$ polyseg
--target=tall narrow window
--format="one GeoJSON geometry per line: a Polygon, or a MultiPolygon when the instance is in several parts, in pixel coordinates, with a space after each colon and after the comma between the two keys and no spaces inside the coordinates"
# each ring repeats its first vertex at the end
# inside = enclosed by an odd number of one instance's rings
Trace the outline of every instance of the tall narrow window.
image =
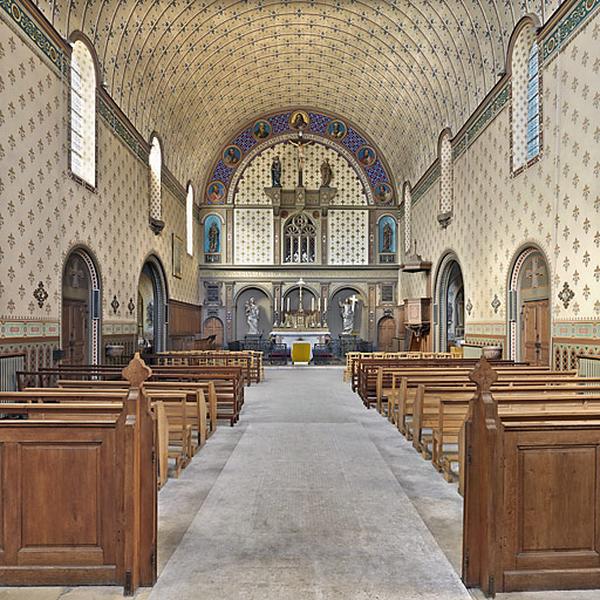
{"type": "Polygon", "coordinates": [[[186,204],[186,246],[187,252],[190,256],[193,255],[193,218],[194,196],[193,188],[190,182],[187,189],[186,204]]]}
{"type": "Polygon", "coordinates": [[[93,59],[90,51],[83,41],[77,40],[73,46],[71,61],[71,115],[70,164],[71,172],[90,186],[95,187],[96,183],[96,159],[95,155],[96,137],[96,77],[93,59]]]}
{"type": "Polygon", "coordinates": [[[530,160],[539,154],[540,148],[539,132],[540,132],[539,122],[540,118],[539,95],[539,63],[538,44],[534,43],[529,54],[528,69],[527,104],[527,160],[530,160]]]}
{"type": "Polygon", "coordinates": [[[438,221],[443,228],[448,227],[453,215],[453,164],[452,149],[450,131],[445,129],[440,138],[438,149],[438,157],[440,168],[440,197],[438,221]]]}
{"type": "Polygon", "coordinates": [[[162,219],[161,174],[162,168],[162,153],[160,143],[157,137],[153,136],[151,140],[149,158],[150,176],[150,203],[149,207],[150,225],[154,232],[158,235],[164,227],[164,223],[162,219]]]}
{"type": "Polygon", "coordinates": [[[541,152],[541,125],[540,118],[542,97],[540,82],[541,74],[539,68],[539,50],[536,38],[537,34],[535,23],[527,16],[521,26],[514,31],[515,38],[511,53],[511,142],[512,170],[515,175],[526,167],[533,160],[537,159],[541,152]]]}

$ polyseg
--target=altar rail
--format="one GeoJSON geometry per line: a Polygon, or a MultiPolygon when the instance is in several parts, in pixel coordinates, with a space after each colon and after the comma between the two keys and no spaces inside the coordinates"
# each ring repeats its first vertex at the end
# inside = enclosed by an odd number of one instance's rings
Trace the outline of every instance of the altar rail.
{"type": "Polygon", "coordinates": [[[583,377],[600,377],[600,356],[594,355],[578,355],[579,369],[579,375],[583,377]]]}
{"type": "Polygon", "coordinates": [[[16,372],[25,370],[25,353],[12,353],[10,354],[0,354],[0,391],[17,391],[17,383],[16,372]]]}

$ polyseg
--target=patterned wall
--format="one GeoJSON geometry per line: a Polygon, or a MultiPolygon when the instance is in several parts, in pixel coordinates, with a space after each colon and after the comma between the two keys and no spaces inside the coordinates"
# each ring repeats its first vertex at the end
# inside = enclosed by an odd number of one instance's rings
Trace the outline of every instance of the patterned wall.
{"type": "MultiPolygon", "coordinates": [[[[271,164],[274,157],[278,155],[282,163],[282,175],[281,184],[284,189],[294,189],[297,184],[297,149],[289,143],[280,143],[267,149],[250,162],[239,181],[234,202],[239,205],[248,204],[271,204],[264,191],[264,187],[271,187],[271,164]]],[[[308,189],[319,189],[321,182],[320,166],[325,159],[329,160],[333,174],[333,178],[330,187],[337,188],[337,193],[333,205],[367,205],[367,200],[363,186],[355,171],[347,160],[336,151],[321,144],[316,143],[305,147],[304,153],[304,186],[308,189]]]]}
{"type": "Polygon", "coordinates": [[[234,214],[234,262],[239,265],[264,265],[273,264],[273,214],[271,209],[246,208],[248,209],[237,208],[234,214]]]}
{"type": "Polygon", "coordinates": [[[149,169],[113,131],[102,118],[98,117],[98,168],[97,191],[93,193],[68,176],[68,135],[69,125],[67,80],[1,18],[0,23],[0,159],[7,168],[0,173],[0,192],[3,207],[0,213],[0,236],[3,241],[0,251],[0,338],[54,338],[58,337],[61,306],[61,275],[63,262],[69,249],[78,243],[87,246],[97,259],[102,281],[102,309],[105,332],[113,334],[115,323],[132,323],[136,316],[128,308],[129,300],[137,301],[137,276],[147,255],[152,252],[159,256],[167,273],[170,297],[184,301],[197,302],[197,258],[190,257],[184,252],[181,279],[172,277],[172,233],[185,240],[185,205],[163,184],[163,216],[167,225],[160,236],[155,236],[148,227],[149,169]],[[43,294],[33,295],[40,283],[48,296],[42,302],[43,294]],[[116,295],[119,305],[116,312],[110,304],[116,295]]]}
{"type": "Polygon", "coordinates": [[[328,244],[329,264],[338,265],[361,265],[368,264],[368,217],[369,213],[365,210],[330,210],[328,220],[328,244]]]}
{"type": "MultiPolygon", "coordinates": [[[[472,305],[470,314],[465,315],[468,333],[503,335],[505,331],[507,279],[512,260],[523,245],[533,242],[542,248],[550,262],[552,311],[555,328],[560,324],[568,325],[569,340],[593,340],[594,327],[578,327],[600,322],[600,164],[597,150],[600,139],[600,105],[596,82],[599,68],[597,53],[600,26],[598,16],[588,22],[566,47],[543,66],[543,152],[540,160],[514,177],[511,176],[510,149],[510,111],[507,103],[479,137],[459,156],[454,165],[455,196],[453,221],[445,231],[435,223],[436,208],[439,204],[439,186],[433,185],[412,205],[412,230],[421,254],[434,262],[433,274],[446,250],[453,249],[462,263],[465,286],[465,302],[472,305]],[[565,286],[574,293],[558,297],[565,286]],[[499,306],[492,305],[495,295],[501,301],[499,306]]],[[[403,274],[401,297],[422,295],[425,289],[423,276],[403,274]]]]}

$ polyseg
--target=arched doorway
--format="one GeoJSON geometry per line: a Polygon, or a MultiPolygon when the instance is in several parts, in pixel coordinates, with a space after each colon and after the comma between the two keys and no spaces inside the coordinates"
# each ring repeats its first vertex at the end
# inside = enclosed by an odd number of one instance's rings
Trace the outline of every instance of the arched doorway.
{"type": "Polygon", "coordinates": [[[461,267],[455,254],[451,253],[445,256],[440,265],[436,282],[436,289],[434,313],[435,327],[436,331],[435,336],[436,342],[435,346],[438,351],[447,351],[452,346],[456,345],[464,339],[464,285],[461,267]]]}
{"type": "Polygon", "coordinates": [[[549,365],[550,361],[551,314],[550,309],[550,275],[547,261],[543,253],[537,247],[529,247],[519,253],[513,263],[509,283],[509,321],[508,325],[509,339],[509,352],[512,359],[528,362],[532,365],[549,365]]]}
{"type": "Polygon", "coordinates": [[[222,348],[224,341],[224,329],[223,322],[217,317],[209,317],[204,321],[203,328],[203,337],[215,336],[214,347],[217,348],[222,348]]]}
{"type": "Polygon", "coordinates": [[[166,308],[167,304],[167,295],[166,280],[163,268],[158,258],[151,256],[143,266],[138,285],[137,320],[138,338],[138,345],[148,352],[158,352],[166,350],[167,330],[166,308]]]}
{"type": "Polygon", "coordinates": [[[100,279],[95,263],[91,256],[85,249],[77,248],[68,255],[63,272],[62,287],[62,318],[61,325],[63,358],[61,363],[71,365],[98,364],[100,359],[100,279]]]}
{"type": "Polygon", "coordinates": [[[394,340],[397,334],[397,328],[395,319],[391,316],[385,316],[378,322],[378,350],[384,352],[391,352],[396,350],[396,346],[394,340]]]}

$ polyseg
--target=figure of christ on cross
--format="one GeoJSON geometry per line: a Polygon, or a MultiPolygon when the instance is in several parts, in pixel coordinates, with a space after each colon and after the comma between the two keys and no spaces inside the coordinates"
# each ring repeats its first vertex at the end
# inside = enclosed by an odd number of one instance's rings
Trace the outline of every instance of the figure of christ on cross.
{"type": "Polygon", "coordinates": [[[303,187],[303,179],[304,157],[304,146],[312,145],[314,142],[303,139],[302,133],[300,130],[297,140],[290,140],[289,143],[297,148],[298,156],[298,187],[303,187]]]}

